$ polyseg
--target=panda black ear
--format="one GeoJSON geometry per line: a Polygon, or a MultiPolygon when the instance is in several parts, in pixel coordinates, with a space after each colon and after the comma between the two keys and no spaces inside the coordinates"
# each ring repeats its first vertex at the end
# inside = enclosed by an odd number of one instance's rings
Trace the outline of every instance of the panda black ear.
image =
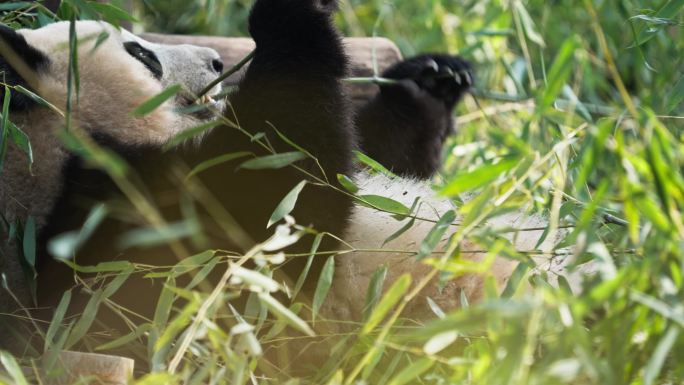
{"type": "MultiPolygon", "coordinates": [[[[0,108],[4,100],[5,93],[3,85],[13,86],[20,85],[25,88],[31,89],[31,83],[36,84],[30,79],[36,79],[36,72],[39,71],[50,62],[46,55],[28,44],[24,37],[11,28],[7,26],[0,24],[0,108]]],[[[25,95],[10,89],[11,98],[10,101],[10,111],[17,111],[25,110],[35,105],[34,101],[25,95]]]]}

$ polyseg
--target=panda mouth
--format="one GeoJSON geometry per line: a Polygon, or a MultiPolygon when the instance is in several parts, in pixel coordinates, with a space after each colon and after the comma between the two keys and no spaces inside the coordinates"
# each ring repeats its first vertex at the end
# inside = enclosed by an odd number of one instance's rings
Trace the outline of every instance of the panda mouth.
{"type": "Polygon", "coordinates": [[[199,104],[214,104],[219,103],[215,100],[214,100],[212,96],[206,94],[202,96],[194,103],[199,104]]]}
{"type": "Polygon", "coordinates": [[[183,95],[179,96],[178,103],[180,107],[176,111],[182,114],[189,115],[201,120],[208,120],[213,118],[218,114],[222,113],[225,103],[222,99],[215,99],[214,97],[221,95],[209,95],[205,94],[199,98],[189,97],[183,95]]]}

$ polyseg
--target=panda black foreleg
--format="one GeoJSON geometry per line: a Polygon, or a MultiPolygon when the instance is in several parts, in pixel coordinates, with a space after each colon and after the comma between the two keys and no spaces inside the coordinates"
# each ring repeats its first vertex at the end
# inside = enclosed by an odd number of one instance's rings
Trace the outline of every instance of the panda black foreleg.
{"type": "Polygon", "coordinates": [[[319,160],[326,172],[347,172],[350,168],[349,152],[355,144],[355,138],[348,101],[342,90],[340,79],[347,73],[347,60],[342,47],[341,39],[332,23],[331,12],[337,7],[334,0],[258,0],[253,7],[249,20],[249,29],[256,43],[255,53],[237,94],[230,99],[240,124],[249,132],[264,132],[276,149],[293,150],[273,135],[274,128],[311,153],[319,160]]]}
{"type": "Polygon", "coordinates": [[[396,84],[382,85],[379,93],[358,111],[356,121],[359,132],[361,149],[370,156],[399,175],[422,178],[429,178],[441,165],[441,150],[447,136],[454,132],[452,110],[472,85],[473,79],[470,65],[460,57],[440,54],[425,54],[403,61],[391,67],[383,73],[382,77],[397,80],[396,84]]]}
{"type": "MultiPolygon", "coordinates": [[[[257,0],[250,14],[249,29],[256,43],[254,56],[236,93],[232,95],[226,117],[236,122],[244,130],[279,153],[295,151],[297,149],[280,138],[280,133],[317,158],[299,161],[295,164],[307,171],[310,175],[291,167],[274,170],[252,170],[238,169],[235,164],[226,164],[203,173],[203,179],[210,191],[231,191],[221,195],[222,202],[238,223],[246,229],[255,241],[262,241],[274,231],[266,227],[270,214],[287,193],[303,179],[311,181],[300,194],[293,214],[298,224],[311,225],[316,229],[340,235],[351,212],[351,199],[329,187],[321,186],[320,180],[336,183],[336,174],[350,175],[353,169],[351,153],[356,141],[349,104],[341,85],[341,78],[347,73],[347,63],[340,37],[332,24],[331,13],[336,7],[335,2],[323,0],[257,0]]],[[[228,127],[222,127],[213,131],[201,146],[200,157],[208,158],[235,151],[249,151],[258,156],[270,155],[269,151],[228,127]]],[[[292,258],[283,269],[288,277],[296,280],[307,258],[292,258]]],[[[326,258],[316,258],[311,269],[309,281],[316,282],[317,274],[326,258]]],[[[308,250],[311,244],[301,245],[308,250]]]]}

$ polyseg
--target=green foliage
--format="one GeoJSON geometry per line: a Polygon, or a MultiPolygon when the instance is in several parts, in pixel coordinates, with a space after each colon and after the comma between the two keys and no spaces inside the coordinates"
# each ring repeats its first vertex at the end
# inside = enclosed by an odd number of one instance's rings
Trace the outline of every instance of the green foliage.
{"type": "MultiPolygon", "coordinates": [[[[281,369],[281,362],[265,353],[265,347],[302,342],[315,333],[311,322],[331,287],[334,250],[325,250],[320,242],[327,234],[317,234],[308,255],[287,255],[280,251],[313,230],[288,222],[276,229],[272,238],[244,253],[213,251],[174,266],[154,266],[117,262],[85,267],[72,264],[73,269],[98,275],[82,287],[92,295],[83,316],[67,320],[63,314],[71,295],[66,293],[47,333],[46,347],[120,348],[151,370],[135,383],[259,383],[406,384],[660,384],[683,382],[684,221],[684,104],[684,1],[586,1],[396,0],[392,2],[343,0],[337,22],[348,35],[382,35],[395,40],[406,55],[426,51],[459,52],[475,64],[477,88],[458,111],[459,132],[448,141],[444,170],[436,180],[437,188],[460,204],[460,194],[470,192],[474,198],[458,206],[460,226],[450,245],[452,258],[438,262],[428,256],[454,216],[446,214],[419,248],[426,261],[442,268],[443,279],[469,271],[486,271],[488,263],[471,263],[459,251],[458,242],[467,241],[493,253],[522,261],[500,296],[489,284],[481,301],[460,297],[461,310],[448,311],[427,300],[437,317],[426,325],[402,319],[402,311],[416,295],[410,276],[390,278],[381,266],[373,277],[362,324],[352,325],[354,332],[322,336],[331,341],[328,360],[301,380],[281,369]],[[576,265],[593,262],[598,272],[587,278],[580,292],[565,281],[532,267],[529,250],[513,250],[501,232],[481,226],[488,218],[518,208],[544,213],[550,220],[542,238],[566,228],[568,233],[558,247],[542,253],[552,261],[574,257],[576,265]],[[130,334],[109,338],[88,332],[96,310],[104,305],[128,321],[130,315],[109,298],[131,273],[168,278],[154,320],[132,325],[130,334]],[[309,257],[307,268],[289,293],[299,294],[308,276],[312,258],[330,258],[310,309],[294,295],[289,306],[272,293],[286,287],[271,277],[285,258],[309,257]],[[229,305],[231,299],[252,295],[244,315],[229,305]],[[217,288],[202,288],[203,277],[224,273],[217,288]],[[255,271],[242,266],[249,260],[257,262],[255,271]],[[181,285],[180,275],[192,276],[190,284],[181,285]]],[[[249,0],[210,0],[201,2],[144,0],[135,15],[150,29],[165,32],[228,35],[245,35],[249,0]]],[[[36,2],[0,3],[0,20],[14,26],[37,26],[59,17],[124,17],[111,9],[70,1],[56,16],[36,2]]],[[[125,182],[127,168],[119,159],[73,134],[65,134],[74,148],[113,177],[153,230],[172,226],[159,221],[150,205],[125,182]]],[[[309,154],[299,150],[246,160],[244,168],[294,167],[309,154]]],[[[366,204],[409,220],[404,226],[397,222],[399,235],[422,218],[405,218],[416,210],[381,196],[360,197],[366,204]]],[[[62,240],[65,255],[73,254],[95,222],[62,240]]],[[[274,211],[273,223],[285,218],[296,203],[298,185],[274,211]]],[[[26,382],[13,357],[0,353],[8,378],[18,384],[26,382]]],[[[192,173],[250,154],[236,153],[208,161],[192,173]]],[[[378,172],[390,172],[360,153],[358,161],[378,172]]],[[[351,194],[358,189],[348,177],[337,177],[351,194]]],[[[5,146],[11,134],[4,123],[1,137],[5,146]]],[[[169,243],[186,234],[164,233],[169,243]]],[[[336,321],[316,318],[316,325],[336,321]]]]}

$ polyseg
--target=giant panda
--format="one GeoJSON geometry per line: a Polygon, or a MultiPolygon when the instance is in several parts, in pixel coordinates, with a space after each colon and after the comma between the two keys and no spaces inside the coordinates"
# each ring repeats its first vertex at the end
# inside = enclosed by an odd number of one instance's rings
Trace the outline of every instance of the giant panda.
{"type": "MultiPolygon", "coordinates": [[[[291,216],[298,223],[326,235],[318,250],[337,250],[343,245],[354,251],[337,256],[333,287],[322,310],[332,318],[360,320],[369,279],[380,266],[388,265],[390,280],[405,272],[419,280],[431,268],[396,250],[416,251],[436,220],[455,207],[451,201],[437,196],[425,181],[438,170],[444,139],[454,131],[451,111],[472,84],[471,67],[460,57],[436,54],[419,56],[400,62],[381,75],[396,81],[383,87],[369,103],[354,109],[341,83],[349,68],[341,40],[330,18],[337,2],[330,0],[256,0],[249,17],[249,30],[256,43],[255,53],[238,88],[225,103],[208,98],[213,111],[223,111],[228,124],[212,128],[200,137],[169,150],[165,144],[176,135],[208,118],[204,115],[181,114],[174,108],[187,103],[222,70],[216,52],[201,47],[155,45],[101,23],[77,22],[77,33],[85,41],[80,46],[81,89],[72,124],[82,128],[95,142],[124,158],[131,166],[134,186],[160,210],[166,223],[178,223],[190,212],[201,220],[203,239],[183,239],[180,246],[186,255],[171,247],[118,248],[120,236],[135,228],[149,226],[149,221],[122,199],[120,189],[109,176],[83,162],[77,153],[66,151],[53,134],[64,123],[52,111],[12,92],[12,119],[30,136],[36,157],[31,174],[18,150],[10,151],[0,189],[1,208],[10,219],[35,217],[39,230],[38,307],[54,307],[64,290],[75,286],[71,269],[47,256],[46,243],[55,236],[79,228],[96,202],[110,202],[110,215],[78,250],[75,261],[82,266],[120,259],[165,267],[196,251],[212,248],[243,254],[274,233],[266,224],[275,207],[300,181],[307,180],[291,216]],[[390,215],[364,204],[337,184],[337,175],[348,175],[360,189],[355,195],[383,195],[410,206],[419,196],[422,202],[416,215],[434,222],[420,222],[385,246],[387,252],[362,252],[368,249],[383,249],[383,242],[404,225],[390,215]],[[188,92],[144,118],[132,118],[129,111],[171,83],[181,83],[188,92]],[[254,170],[239,167],[247,158],[301,150],[312,155],[285,168],[254,170]],[[365,152],[398,176],[369,173],[354,163],[354,150],[365,152]],[[178,176],[197,164],[229,154],[227,160],[196,175],[192,184],[178,176]],[[104,30],[110,35],[104,44],[87,36],[97,36],[104,30]]],[[[69,23],[57,23],[34,31],[1,29],[3,39],[23,61],[23,71],[5,56],[2,68],[12,82],[24,84],[60,108],[64,105],[69,23]]],[[[463,296],[475,301],[483,297],[483,275],[466,273],[439,287],[435,281],[408,311],[417,318],[429,318],[428,296],[446,310],[458,307],[463,296]]],[[[150,317],[164,281],[133,276],[112,297],[135,314],[150,317]]],[[[497,258],[488,273],[502,286],[513,271],[516,262],[497,258]]],[[[276,272],[292,284],[304,267],[307,258],[291,258],[276,272]]],[[[498,223],[509,226],[539,225],[539,220],[517,212],[500,218],[498,223]]],[[[314,258],[302,295],[311,294],[326,258],[314,258]]],[[[521,249],[533,250],[541,232],[527,232],[514,240],[521,249]]],[[[17,251],[4,247],[6,277],[20,277],[8,254],[17,251]]],[[[306,236],[290,250],[308,252],[313,237],[306,236]]],[[[444,247],[454,228],[446,232],[439,246],[444,247]]],[[[460,249],[477,249],[465,240],[460,249]]],[[[476,261],[486,253],[471,254],[476,261]]]]}

